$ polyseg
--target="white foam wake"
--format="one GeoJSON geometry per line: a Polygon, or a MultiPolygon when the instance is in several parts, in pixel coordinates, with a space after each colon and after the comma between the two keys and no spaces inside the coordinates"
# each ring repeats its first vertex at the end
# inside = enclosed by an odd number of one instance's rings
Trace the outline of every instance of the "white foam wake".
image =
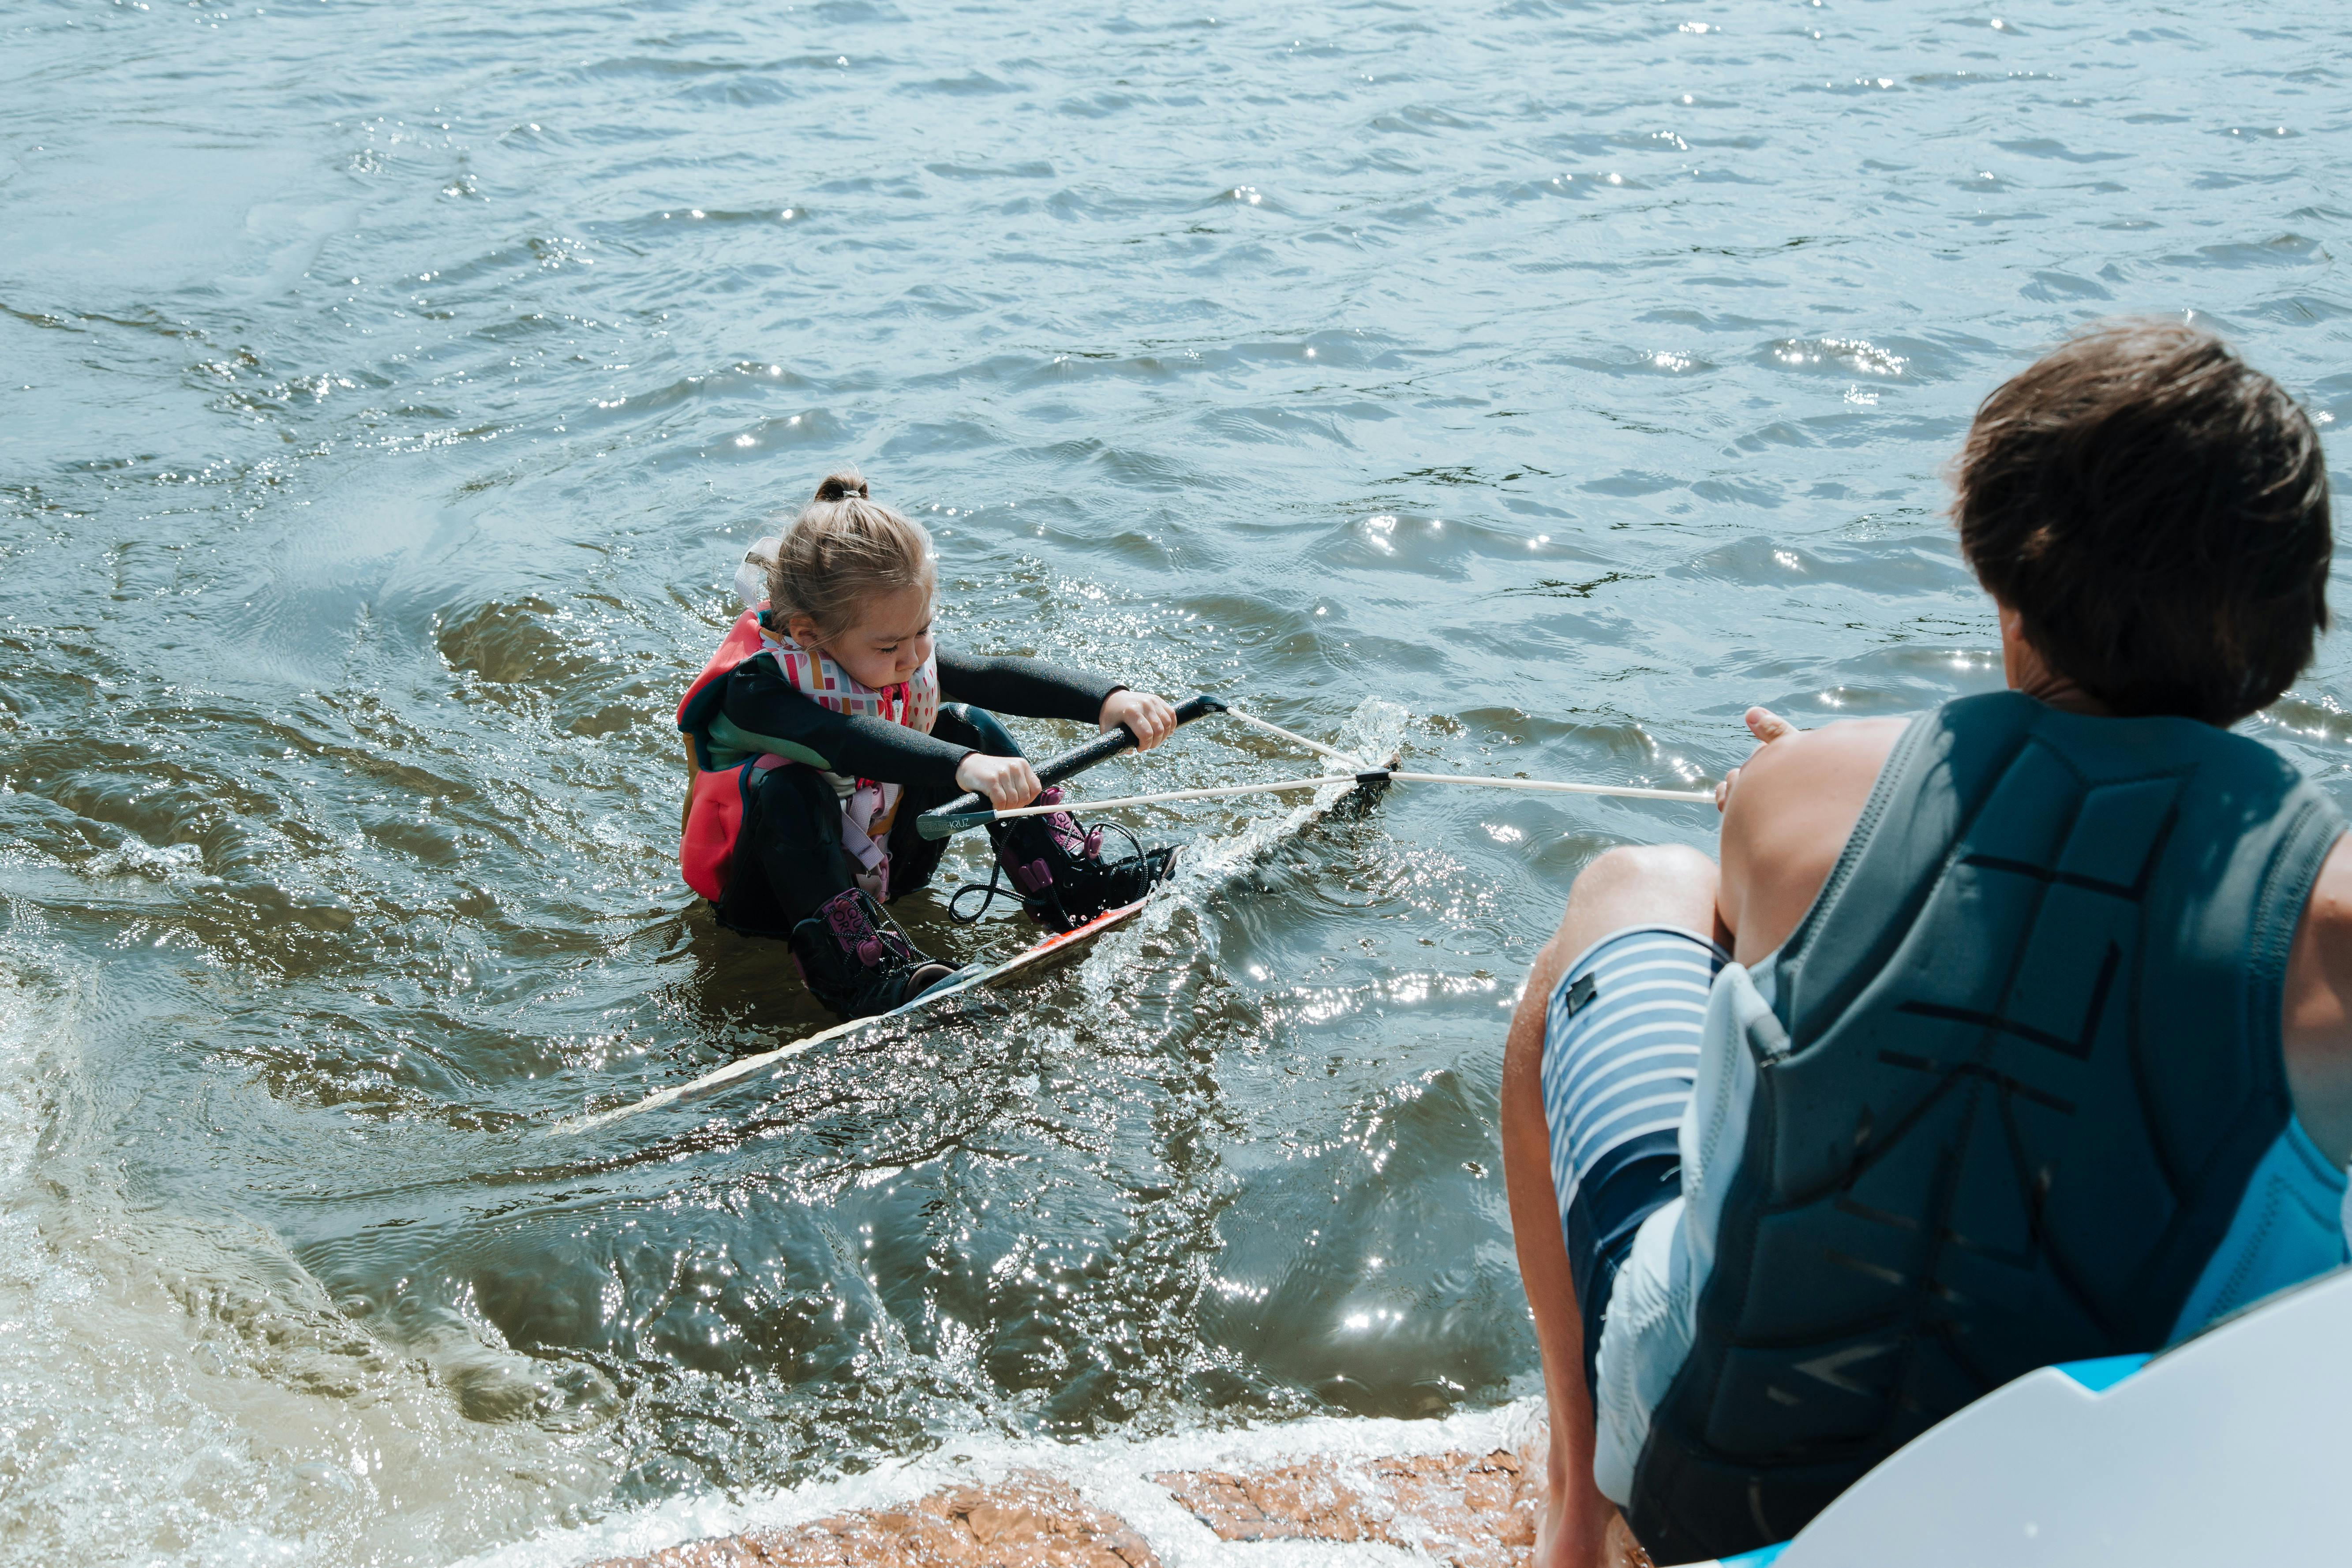
{"type": "MultiPolygon", "coordinates": [[[[1312,796],[1276,813],[1256,816],[1231,835],[1187,840],[1167,895],[1155,899],[1138,919],[1097,945],[1081,968],[1081,981],[1092,992],[1104,977],[1125,970],[1145,941],[1166,930],[1180,909],[1196,909],[1225,889],[1233,880],[1270,852],[1328,813],[1357,787],[1349,781],[1317,788],[1312,796]]],[[[1358,705],[1331,743],[1375,761],[1392,757],[1401,744],[1411,714],[1401,704],[1369,697],[1358,705]]]]}
{"type": "MultiPolygon", "coordinates": [[[[562,1510],[603,1497],[619,1466],[604,1433],[554,1434],[530,1421],[486,1423],[463,1416],[452,1374],[535,1364],[485,1342],[453,1345],[450,1355],[396,1350],[353,1325],[274,1234],[193,1194],[151,1191],[118,1131],[121,1100],[150,1090],[147,1079],[94,1071],[91,1045],[119,1022],[101,975],[65,973],[0,948],[0,1563],[336,1564],[437,1562],[518,1534],[562,1510]]],[[[182,1108],[175,1130],[193,1140],[214,1136],[226,1107],[202,1096],[182,1108]]],[[[223,1100],[265,1091],[230,1082],[223,1100]]]]}

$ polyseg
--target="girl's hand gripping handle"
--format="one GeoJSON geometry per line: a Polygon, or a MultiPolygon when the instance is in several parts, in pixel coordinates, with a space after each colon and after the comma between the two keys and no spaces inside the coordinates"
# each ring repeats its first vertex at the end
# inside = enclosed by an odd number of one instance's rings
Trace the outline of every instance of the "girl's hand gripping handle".
{"type": "Polygon", "coordinates": [[[1149,751],[1173,733],[1179,722],[1176,708],[1158,694],[1122,688],[1105,700],[1098,718],[1098,729],[1105,733],[1123,726],[1134,736],[1138,750],[1149,751]]]}
{"type": "MultiPolygon", "coordinates": [[[[1013,804],[1026,804],[1041,785],[1056,784],[1137,745],[1137,735],[1123,723],[1074,750],[1046,763],[1031,777],[1030,795],[1013,804]]],[[[919,832],[927,839],[941,838],[983,824],[997,806],[994,799],[977,790],[922,815],[918,820],[919,832]]],[[[1178,725],[1224,710],[1223,702],[1200,694],[1175,707],[1171,712],[1178,725]]],[[[976,762],[1005,763],[1014,760],[972,757],[959,766],[958,782],[964,782],[963,767],[976,762]]]]}
{"type": "Polygon", "coordinates": [[[1032,764],[1025,758],[991,755],[976,752],[968,754],[957,766],[954,782],[966,790],[985,798],[995,809],[1011,809],[1024,805],[1036,798],[1043,787],[1032,764]]]}

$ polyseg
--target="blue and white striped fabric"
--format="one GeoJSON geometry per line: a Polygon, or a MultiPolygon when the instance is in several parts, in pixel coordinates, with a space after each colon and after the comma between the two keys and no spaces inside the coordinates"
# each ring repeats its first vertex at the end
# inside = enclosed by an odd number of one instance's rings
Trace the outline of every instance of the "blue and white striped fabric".
{"type": "Polygon", "coordinates": [[[1596,1169],[1626,1142],[1675,1131],[1696,1075],[1701,1030],[1714,974],[1730,958],[1706,937],[1676,927],[1639,927],[1613,932],[1591,947],[1564,971],[1548,1006],[1542,1081],[1556,1191],[1564,1212],[1596,1169]]]}
{"type": "Polygon", "coordinates": [[[1701,934],[1673,927],[1636,927],[1611,933],[1570,963],[1548,1002],[1541,1079],[1553,1175],[1584,1332],[1588,1380],[1611,1286],[1643,1220],[1681,1193],[1676,1133],[1696,1078],[1711,982],[1730,956],[1701,934]]]}

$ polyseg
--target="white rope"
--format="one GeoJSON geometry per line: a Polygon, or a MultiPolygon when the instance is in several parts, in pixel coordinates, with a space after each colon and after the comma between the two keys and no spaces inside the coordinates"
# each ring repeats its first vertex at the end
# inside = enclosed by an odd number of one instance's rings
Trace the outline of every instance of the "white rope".
{"type": "Polygon", "coordinates": [[[1442,775],[1391,771],[1388,777],[1398,782],[1484,786],[1523,791],[1664,800],[1712,805],[1715,799],[1713,791],[1683,791],[1635,786],[1622,786],[1468,775],[1442,775]]]}
{"type": "Polygon", "coordinates": [[[1100,800],[1079,800],[1063,804],[1033,805],[993,812],[992,820],[1003,821],[1074,810],[1090,812],[1179,801],[1211,799],[1319,787],[1327,784],[1347,784],[1356,782],[1352,774],[1333,774],[1265,783],[1195,788],[1100,800]]]}
{"type": "MultiPolygon", "coordinates": [[[[1076,810],[1087,813],[1183,801],[1213,799],[1312,788],[1325,784],[1378,781],[1351,774],[1333,774],[1265,783],[1187,789],[1100,800],[1083,800],[1002,810],[993,813],[993,820],[1002,821],[1076,810]]],[[[1450,775],[1369,769],[1365,773],[1391,782],[1480,786],[1518,791],[1713,804],[1713,791],[1686,791],[1472,775],[1450,775]]]]}
{"type": "Polygon", "coordinates": [[[1364,771],[1369,767],[1364,759],[1286,730],[1243,710],[1228,706],[1223,710],[1225,715],[1315,752],[1339,761],[1356,771],[1364,771]]]}
{"type": "MultiPolygon", "coordinates": [[[[1229,708],[1226,715],[1348,764],[1353,772],[1256,784],[1196,788],[1062,805],[1041,805],[994,812],[993,820],[1024,818],[1076,808],[1092,812],[1182,801],[1213,799],[1316,788],[1327,784],[1373,782],[1368,774],[1392,782],[1466,785],[1523,791],[1713,804],[1714,793],[1470,775],[1430,774],[1369,766],[1360,759],[1229,708]]],[[[688,1083],[658,1091],[638,1101],[549,1128],[550,1134],[580,1132],[642,1113],[753,1074],[874,1020],[853,1019],[784,1047],[736,1060],[688,1083]]],[[[1012,964],[973,971],[925,994],[900,1010],[930,1004],[951,994],[995,978],[1012,964]]],[[[1050,942],[1022,955],[1022,960],[1042,953],[1050,942]]]]}
{"type": "MultiPolygon", "coordinates": [[[[1466,784],[1534,792],[1584,795],[1713,804],[1713,791],[1685,791],[1462,775],[1445,775],[1401,772],[1373,767],[1362,759],[1285,729],[1229,705],[1223,714],[1273,735],[1342,763],[1360,772],[1381,772],[1395,782],[1466,784]]],[[[1149,803],[1156,799],[1206,798],[1213,793],[1248,793],[1243,790],[1133,797],[1113,802],[1087,803],[1089,808],[1149,803]]],[[[1024,810],[999,816],[1033,815],[1024,810]]],[[[1299,787],[1296,783],[1275,787],[1299,787]]]]}

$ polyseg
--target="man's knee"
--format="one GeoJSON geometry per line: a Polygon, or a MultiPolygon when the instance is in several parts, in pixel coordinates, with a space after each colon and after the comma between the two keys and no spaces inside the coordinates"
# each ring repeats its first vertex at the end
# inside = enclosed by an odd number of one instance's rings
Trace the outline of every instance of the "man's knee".
{"type": "Polygon", "coordinates": [[[1651,893],[1664,894],[1702,891],[1711,900],[1718,874],[1716,862],[1701,851],[1685,845],[1623,845],[1607,850],[1580,871],[1571,887],[1570,900],[1651,893]]]}
{"type": "Polygon", "coordinates": [[[1706,934],[1712,931],[1719,873],[1715,860],[1687,845],[1621,846],[1605,851],[1576,877],[1555,941],[1570,948],[1559,956],[1565,961],[1611,931],[1642,925],[1673,925],[1706,934]]]}
{"type": "Polygon", "coordinates": [[[1560,924],[1530,969],[1521,1007],[1506,1046],[1506,1073],[1515,1079],[1533,1071],[1542,1048],[1543,1020],[1552,989],[1577,956],[1613,931],[1651,924],[1673,926],[1706,935],[1714,931],[1717,867],[1708,856],[1685,845],[1622,846],[1607,850],[1580,871],[1573,883],[1560,924]]]}

